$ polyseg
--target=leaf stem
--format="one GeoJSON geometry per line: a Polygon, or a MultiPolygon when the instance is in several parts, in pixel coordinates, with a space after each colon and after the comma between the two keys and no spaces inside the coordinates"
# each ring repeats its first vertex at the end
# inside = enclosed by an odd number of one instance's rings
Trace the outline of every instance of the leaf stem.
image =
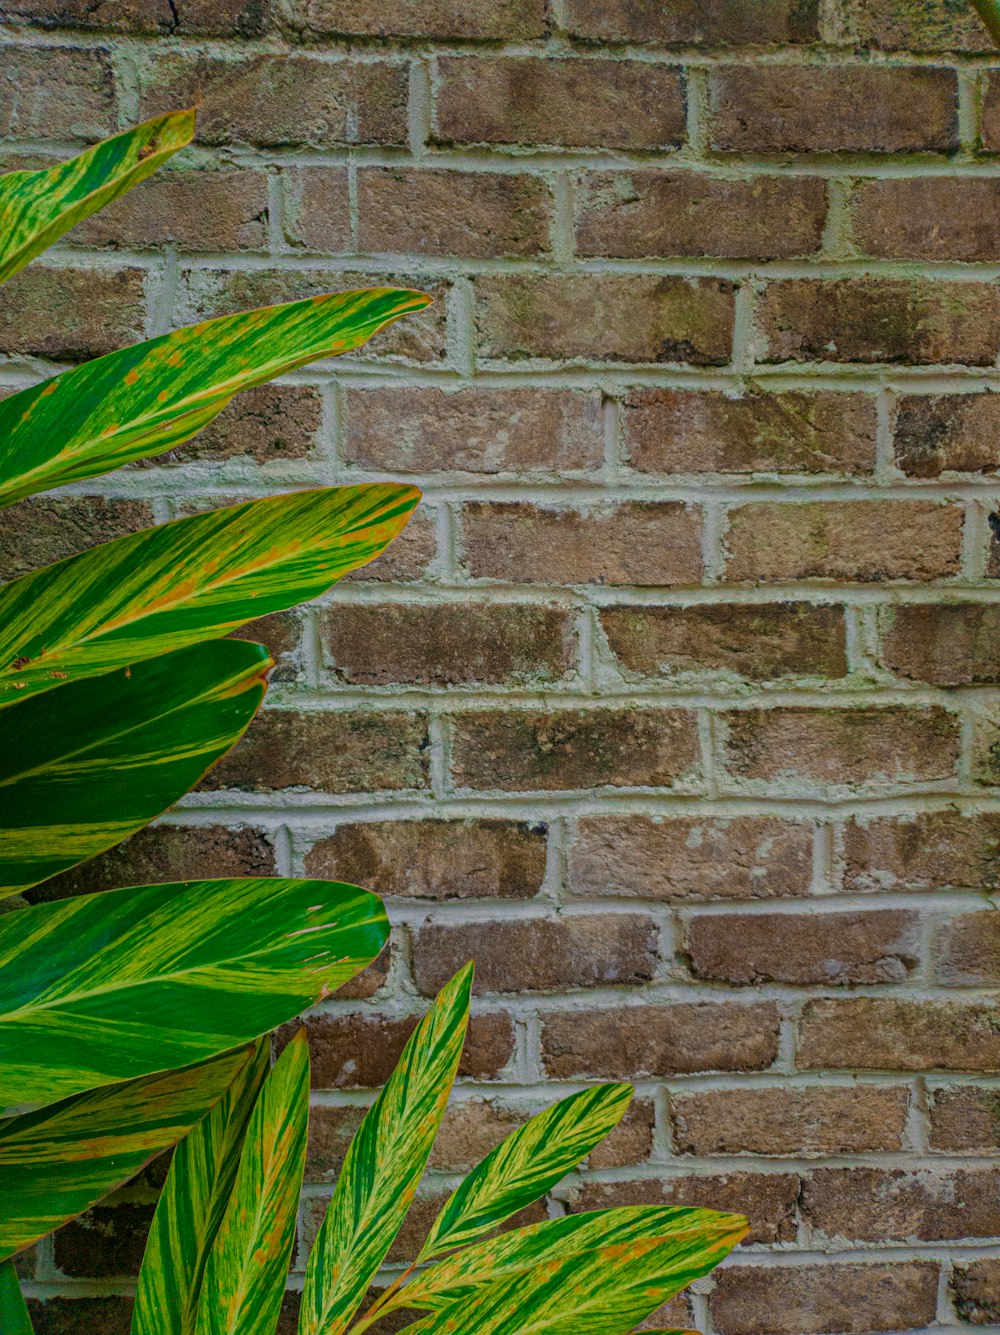
{"type": "Polygon", "coordinates": [[[970,0],[997,46],[1000,46],[1000,0],[970,0]]]}
{"type": "Polygon", "coordinates": [[[414,1261],[385,1289],[373,1305],[365,1314],[361,1321],[351,1327],[351,1335],[359,1335],[362,1331],[366,1330],[390,1311],[396,1305],[394,1300],[399,1296],[399,1291],[417,1268],[419,1261],[414,1261]]]}

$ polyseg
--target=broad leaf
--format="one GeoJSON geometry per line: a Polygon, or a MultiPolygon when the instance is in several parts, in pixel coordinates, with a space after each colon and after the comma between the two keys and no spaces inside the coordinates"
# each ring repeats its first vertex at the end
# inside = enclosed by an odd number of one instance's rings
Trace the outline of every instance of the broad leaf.
{"type": "Polygon", "coordinates": [[[187,648],[101,677],[69,683],[44,695],[18,701],[0,713],[0,897],[21,891],[105,850],[141,828],[183,795],[241,737],[263,699],[270,660],[262,647],[246,641],[218,640],[187,648]]]}
{"type": "Polygon", "coordinates": [[[971,0],[972,5],[979,15],[988,31],[995,45],[1000,45],[1000,0],[971,0]]]}
{"type": "Polygon", "coordinates": [[[6,281],[81,220],[103,208],[158,169],[168,158],[192,141],[196,113],[191,109],[160,116],[89,148],[77,156],[54,167],[30,171],[15,171],[0,177],[0,284],[6,281]]]}
{"type": "Polygon", "coordinates": [[[456,1075],[467,1025],[473,971],[471,963],[446,985],[409,1040],[394,1073],[364,1119],[350,1147],[327,1212],[309,1257],[300,1314],[300,1335],[340,1335],[358,1307],[402,1223],[420,1181],[456,1075]]]}
{"type": "Polygon", "coordinates": [[[295,1231],[297,1211],[305,1166],[309,1094],[309,1058],[305,1031],[301,1029],[286,1047],[263,1087],[249,1124],[233,1193],[207,1263],[196,1324],[197,1335],[275,1335],[295,1231]]]}
{"type": "Polygon", "coordinates": [[[164,453],[192,437],[216,416],[236,393],[305,364],[356,349],[388,323],[426,306],[431,299],[420,292],[378,288],[323,296],[222,317],[109,354],[0,401],[0,506],[36,492],[108,471],[131,460],[164,453]]]}
{"type": "Polygon", "coordinates": [[[177,1147],[155,1213],[140,1270],[131,1327],[132,1335],[192,1335],[207,1260],[232,1194],[247,1126],[270,1066],[269,1041],[260,1040],[251,1061],[240,1071],[220,1102],[177,1147]]]}
{"type": "Polygon", "coordinates": [[[372,484],[297,492],[204,513],[123,537],[17,579],[0,590],[0,704],[53,688],[62,681],[90,677],[226,633],[253,619],[320,595],[347,572],[375,558],[405,525],[420,495],[412,486],[372,484]]]}
{"type": "Polygon", "coordinates": [[[37,906],[0,916],[0,1068],[3,1072],[3,1098],[8,1107],[49,1101],[101,1085],[190,1064],[260,1036],[337,989],[377,958],[389,932],[381,901],[367,891],[330,881],[274,879],[196,881],[136,887],[37,906]]]}
{"type": "Polygon", "coordinates": [[[507,1138],[476,1167],[450,1197],[432,1227],[418,1259],[424,1261],[470,1243],[546,1193],[592,1150],[620,1120],[633,1096],[630,1085],[602,1085],[568,1097],[537,1116],[507,1138]]]}
{"type": "Polygon", "coordinates": [[[188,1132],[220,1098],[233,1077],[246,1066],[249,1053],[245,1047],[196,1066],[93,1090],[0,1124],[0,1177],[3,1205],[0,1215],[0,1257],[27,1247],[84,1210],[141,1170],[151,1158],[168,1148],[188,1132]]]}
{"type": "Polygon", "coordinates": [[[0,1330],[5,1335],[33,1335],[33,1330],[27,1308],[13,1263],[0,1264],[0,1330]]]}

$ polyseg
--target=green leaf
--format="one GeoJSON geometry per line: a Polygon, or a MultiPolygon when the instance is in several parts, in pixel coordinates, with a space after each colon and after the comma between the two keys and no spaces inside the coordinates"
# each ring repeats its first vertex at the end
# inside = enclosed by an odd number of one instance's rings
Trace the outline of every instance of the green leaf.
{"type": "Polygon", "coordinates": [[[375,558],[404,526],[420,496],[415,488],[390,484],[371,484],[291,493],[200,514],[114,540],[20,578],[0,590],[0,704],[53,688],[62,681],[94,676],[213,637],[222,636],[253,619],[320,595],[347,572],[375,558]]]}
{"type": "Polygon", "coordinates": [[[10,1262],[0,1265],[0,1330],[5,1335],[33,1335],[33,1329],[14,1266],[10,1262]]]}
{"type": "Polygon", "coordinates": [[[973,6],[979,15],[995,44],[1000,46],[1000,0],[970,0],[973,6]]]}
{"type": "Polygon", "coordinates": [[[131,1323],[132,1335],[193,1335],[206,1263],[232,1194],[247,1126],[270,1067],[269,1040],[258,1042],[252,1060],[240,1071],[220,1102],[177,1147],[157,1206],[139,1274],[137,1295],[131,1323]]]}
{"type": "Polygon", "coordinates": [[[190,789],[242,735],[263,699],[270,660],[262,647],[247,641],[219,640],[197,645],[97,678],[70,683],[43,695],[16,702],[0,713],[0,897],[19,892],[109,848],[147,824],[190,789]]]}
{"type": "Polygon", "coordinates": [[[0,506],[45,489],[93,476],[141,457],[162,454],[187,440],[217,416],[236,393],[305,364],[356,349],[388,323],[428,305],[431,299],[420,292],[381,288],[332,294],[221,317],[109,354],[0,401],[0,506]]]}
{"type": "Polygon", "coordinates": [[[6,281],[77,223],[106,206],[162,166],[168,158],[192,141],[196,118],[193,108],[157,117],[94,146],[75,157],[52,168],[30,171],[15,171],[0,177],[0,284],[6,281]]]}
{"type": "Polygon", "coordinates": [[[89,1091],[0,1124],[0,1178],[3,1184],[3,1208],[0,1212],[0,1256],[7,1256],[28,1246],[83,1211],[141,1170],[148,1161],[184,1136],[222,1096],[231,1079],[247,1064],[249,1052],[244,1048],[191,1067],[89,1091]]]}
{"type": "Polygon", "coordinates": [[[208,1260],[196,1321],[196,1335],[274,1335],[284,1294],[286,1276],[295,1233],[296,1218],[305,1165],[309,1090],[309,1058],[305,1030],[301,1029],[284,1050],[264,1087],[250,1120],[233,1193],[208,1260]]]}
{"type": "Polygon", "coordinates": [[[446,985],[409,1040],[393,1074],[362,1123],[350,1147],[327,1212],[309,1257],[300,1314],[300,1335],[340,1335],[360,1303],[402,1223],[420,1181],[456,1075],[468,1022],[473,967],[469,964],[446,985]]]}
{"type": "Polygon", "coordinates": [[[337,989],[377,958],[389,932],[382,903],[367,891],[332,881],[273,879],[197,881],[136,887],[37,906],[0,917],[0,1065],[5,1103],[16,1107],[67,1096],[104,1084],[190,1064],[260,1036],[337,989]]]}
{"type": "Polygon", "coordinates": [[[570,1096],[535,1117],[503,1141],[467,1177],[449,1198],[433,1225],[418,1259],[424,1261],[473,1241],[543,1195],[590,1152],[621,1119],[632,1097],[631,1085],[608,1084],[570,1096]]]}

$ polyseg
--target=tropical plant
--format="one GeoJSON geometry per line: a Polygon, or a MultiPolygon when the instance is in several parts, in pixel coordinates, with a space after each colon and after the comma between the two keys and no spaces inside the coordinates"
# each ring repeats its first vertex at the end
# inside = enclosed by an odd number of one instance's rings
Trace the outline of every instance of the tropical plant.
{"type": "Polygon", "coordinates": [[[990,34],[995,44],[1000,45],[1000,0],[971,0],[972,5],[979,15],[990,34]]]}

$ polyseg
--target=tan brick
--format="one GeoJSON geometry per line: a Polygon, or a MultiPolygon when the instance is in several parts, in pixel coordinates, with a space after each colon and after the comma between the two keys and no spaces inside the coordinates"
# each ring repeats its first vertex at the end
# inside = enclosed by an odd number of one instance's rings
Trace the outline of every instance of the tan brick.
{"type": "Polygon", "coordinates": [[[941,924],[935,945],[936,977],[940,983],[950,986],[994,986],[1000,979],[1000,914],[990,908],[983,911],[962,914],[941,924]]]}
{"type": "Polygon", "coordinates": [[[935,478],[947,473],[996,473],[1000,468],[1000,456],[997,449],[997,434],[1000,429],[1000,395],[982,393],[909,396],[901,398],[895,421],[895,462],[910,477],[935,478]]]}
{"type": "Polygon", "coordinates": [[[356,1133],[367,1110],[359,1106],[331,1107],[320,1105],[309,1109],[307,1154],[304,1180],[308,1184],[335,1184],[351,1141],[356,1133]]]}
{"type": "Polygon", "coordinates": [[[861,1069],[876,1070],[1000,1072],[1000,1029],[996,1022],[995,1008],[991,1003],[878,998],[818,999],[807,1003],[801,1020],[797,1063],[800,1068],[861,1069]]]}
{"type": "Polygon", "coordinates": [[[844,888],[850,893],[893,891],[923,891],[951,888],[978,891],[1000,889],[1000,815],[986,812],[969,817],[950,810],[866,821],[854,817],[844,828],[844,888]]]}
{"type": "Polygon", "coordinates": [[[667,6],[656,0],[568,0],[568,30],[576,37],[591,41],[691,45],[747,45],[810,42],[818,36],[816,0],[718,0],[674,0],[667,6]]]}
{"type": "Polygon", "coordinates": [[[947,51],[979,52],[992,50],[987,31],[971,7],[958,0],[860,0],[849,0],[841,4],[840,19],[847,22],[845,36],[854,45],[879,48],[883,50],[920,52],[947,51]]]}
{"type": "Polygon", "coordinates": [[[803,1213],[811,1228],[823,1236],[870,1242],[942,1241],[960,1238],[988,1238],[1000,1233],[1000,1202],[998,1198],[998,1170],[994,1169],[968,1170],[934,1174],[867,1168],[821,1169],[806,1178],[802,1203],[803,1213]]]}
{"type": "Polygon", "coordinates": [[[95,546],[151,526],[155,522],[150,504],[145,501],[82,496],[78,497],[34,497],[0,510],[0,581],[7,581],[54,562],[60,561],[95,546]]]}
{"type": "Polygon", "coordinates": [[[139,268],[109,269],[47,268],[36,265],[16,275],[0,292],[0,351],[10,355],[28,354],[64,361],[82,361],[108,353],[144,338],[146,321],[145,273],[139,268]]]}
{"type": "Polygon", "coordinates": [[[768,817],[745,817],[733,819],[673,818],[667,820],[636,815],[583,818],[568,856],[569,889],[582,897],[605,895],[659,900],[771,898],[809,893],[812,859],[812,826],[768,817]]]}
{"type": "Polygon", "coordinates": [[[19,43],[6,45],[0,52],[0,136],[6,137],[98,140],[116,132],[117,87],[109,52],[103,49],[87,50],[63,46],[32,48],[19,43]]]}
{"type": "Polygon", "coordinates": [[[846,628],[841,608],[788,603],[771,605],[631,606],[601,610],[600,620],[612,651],[628,674],[674,678],[696,674],[720,674],[752,681],[775,680],[790,676],[839,678],[847,675],[846,628]]]}
{"type": "Polygon", "coordinates": [[[699,1072],[764,1070],[774,1062],[778,1051],[779,1020],[776,1006],[768,1001],[750,1005],[694,1003],[630,1007],[601,1011],[548,1012],[542,1019],[541,1050],[544,1070],[550,1078],[594,1077],[608,1079],[679,1075],[699,1072]]]}
{"type": "Polygon", "coordinates": [[[964,1322],[977,1326],[993,1325],[1000,1321],[1000,1260],[985,1258],[954,1266],[951,1280],[951,1295],[960,1319],[964,1322]]]}
{"type": "Polygon", "coordinates": [[[259,465],[307,458],[314,449],[322,420],[322,406],[319,391],[311,386],[267,384],[245,390],[235,397],[217,418],[190,440],[163,455],[157,456],[141,466],[169,466],[197,460],[216,462],[236,458],[247,458],[259,465]]]}
{"type": "Polygon", "coordinates": [[[994,684],[1000,681],[1000,607],[986,604],[904,606],[885,610],[882,615],[882,643],[880,662],[888,670],[903,678],[945,686],[994,684]]]}
{"type": "Polygon", "coordinates": [[[991,701],[975,712],[972,719],[971,777],[974,784],[984,787],[994,787],[1000,784],[1000,714],[991,701]]]}
{"type": "Polygon", "coordinates": [[[689,1330],[693,1328],[695,1321],[690,1294],[684,1292],[671,1299],[637,1327],[635,1331],[666,1331],[689,1330]]]}
{"type": "Polygon", "coordinates": [[[579,585],[590,584],[661,586],[699,583],[703,571],[700,513],[680,502],[627,501],[612,507],[572,509],[521,502],[500,503],[472,502],[466,505],[461,516],[464,557],[472,577],[511,582],[579,585]]]}
{"type": "Polygon", "coordinates": [[[735,1154],[800,1157],[899,1151],[903,1150],[910,1091],[904,1086],[857,1085],[850,1087],[767,1088],[695,1091],[670,1096],[675,1145],[680,1153],[706,1157],[735,1154]]]}
{"type": "Polygon", "coordinates": [[[860,183],[854,207],[854,236],[863,253],[880,257],[925,259],[935,261],[995,261],[1000,253],[1000,245],[987,220],[1000,208],[1000,182],[991,179],[936,176],[908,179],[872,180],[860,183]]]}
{"type": "Polygon", "coordinates": [[[441,143],[479,143],[544,144],[631,149],[663,149],[679,147],[685,135],[685,103],[682,76],[678,68],[625,59],[597,60],[574,58],[495,57],[491,58],[445,56],[438,60],[439,77],[433,136],[441,143]]]}
{"type": "Polygon", "coordinates": [[[644,473],[870,473],[874,467],[877,424],[875,400],[859,394],[793,391],[780,393],[752,391],[736,399],[725,393],[640,388],[630,391],[624,401],[623,424],[626,454],[630,466],[644,473]]]}
{"type": "Polygon", "coordinates": [[[930,1145],[932,1149],[952,1153],[983,1151],[994,1151],[1000,1148],[1000,1089],[993,1087],[961,1084],[932,1087],[929,1093],[930,1145]]]}
{"type": "Polygon", "coordinates": [[[437,544],[435,520],[423,505],[409,521],[406,527],[373,562],[354,571],[345,577],[345,582],[408,583],[418,581],[426,575],[436,556],[437,544]]]}
{"type": "Polygon", "coordinates": [[[745,1242],[770,1244],[794,1241],[796,1230],[795,1218],[800,1179],[793,1174],[735,1172],[725,1175],[639,1179],[627,1182],[587,1183],[579,1190],[570,1206],[572,1212],[637,1205],[662,1205],[706,1208],[741,1214],[747,1217],[752,1227],[745,1242]]]}
{"type": "Polygon", "coordinates": [[[525,276],[514,274],[489,275],[475,280],[478,300],[478,348],[481,358],[514,360],[535,359],[638,363],[685,363],[699,366],[724,365],[729,361],[734,325],[734,292],[732,283],[721,279],[610,273],[606,274],[525,276]]]}
{"type": "Polygon", "coordinates": [[[5,16],[27,19],[44,27],[79,28],[132,35],[259,36],[269,27],[270,0],[105,0],[96,6],[87,0],[14,0],[13,4],[5,7],[5,16]]]}
{"type": "Polygon", "coordinates": [[[304,860],[307,874],[370,886],[383,895],[430,900],[467,899],[524,899],[534,897],[542,887],[546,864],[546,827],[512,820],[414,820],[369,822],[341,825],[333,836],[314,845],[304,860]]]}
{"type": "MultiPolygon", "coordinates": [[[[635,1097],[622,1119],[603,1141],[592,1150],[586,1161],[586,1166],[593,1170],[630,1167],[638,1165],[648,1160],[653,1151],[656,1115],[654,1103],[650,1100],[635,1097]]],[[[656,1329],[662,1328],[656,1325],[645,1328],[656,1329]]]]}
{"type": "Polygon", "coordinates": [[[423,473],[452,470],[475,474],[516,473],[549,473],[598,469],[603,453],[601,401],[596,393],[539,388],[468,388],[453,393],[430,387],[389,386],[370,390],[346,389],[345,459],[348,463],[366,469],[423,473]]]}
{"type": "Polygon", "coordinates": [[[726,578],[731,581],[776,582],[803,579],[851,580],[872,583],[901,579],[924,580],[943,578],[958,574],[961,556],[963,517],[959,507],[931,501],[875,501],[827,501],[787,504],[767,502],[750,503],[731,510],[725,544],[727,551],[726,578]]]}
{"type": "Polygon", "coordinates": [[[363,0],[292,0],[290,23],[318,36],[410,37],[467,40],[498,40],[540,37],[545,33],[546,19],[544,0],[484,0],[473,7],[461,0],[382,0],[376,7],[363,0]]]}
{"type": "Polygon", "coordinates": [[[284,208],[284,237],[290,244],[315,253],[341,254],[352,250],[351,211],[347,168],[319,166],[304,168],[291,168],[282,172],[284,208]]]}

